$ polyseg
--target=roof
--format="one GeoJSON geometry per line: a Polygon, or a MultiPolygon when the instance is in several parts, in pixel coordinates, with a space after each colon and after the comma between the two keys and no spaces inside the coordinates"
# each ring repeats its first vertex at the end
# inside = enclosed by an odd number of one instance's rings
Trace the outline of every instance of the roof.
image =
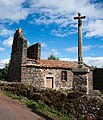
{"type": "Polygon", "coordinates": [[[40,60],[40,64],[42,67],[46,67],[57,68],[70,68],[77,67],[77,62],[69,61],[55,60],[40,60]]]}
{"type": "Polygon", "coordinates": [[[69,61],[55,60],[49,60],[41,59],[39,63],[36,63],[34,59],[28,59],[27,65],[26,63],[24,66],[31,66],[45,68],[60,68],[64,69],[62,68],[67,69],[76,68],[78,64],[76,61],[69,61]]]}

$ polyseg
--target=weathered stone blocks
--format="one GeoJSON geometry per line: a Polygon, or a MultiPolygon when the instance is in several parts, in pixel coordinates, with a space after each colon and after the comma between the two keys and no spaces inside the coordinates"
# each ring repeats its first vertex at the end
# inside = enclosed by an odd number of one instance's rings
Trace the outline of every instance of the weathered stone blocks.
{"type": "Polygon", "coordinates": [[[74,69],[72,70],[74,74],[73,77],[73,90],[75,91],[79,91],[85,93],[89,92],[88,91],[88,86],[89,88],[88,83],[88,77],[89,69],[79,68],[74,69]]]}

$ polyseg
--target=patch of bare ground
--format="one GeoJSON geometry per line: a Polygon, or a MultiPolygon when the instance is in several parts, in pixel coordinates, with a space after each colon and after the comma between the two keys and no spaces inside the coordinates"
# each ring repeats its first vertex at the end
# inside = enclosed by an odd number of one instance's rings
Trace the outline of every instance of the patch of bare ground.
{"type": "Polygon", "coordinates": [[[33,112],[28,108],[26,107],[27,106],[15,100],[13,100],[10,98],[6,96],[0,91],[0,120],[46,120],[46,118],[42,117],[39,115],[33,112]]]}

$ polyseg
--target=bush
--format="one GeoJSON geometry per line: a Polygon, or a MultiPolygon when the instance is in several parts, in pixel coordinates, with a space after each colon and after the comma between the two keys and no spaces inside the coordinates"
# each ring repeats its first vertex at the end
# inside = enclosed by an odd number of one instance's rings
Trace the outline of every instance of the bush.
{"type": "MultiPolygon", "coordinates": [[[[20,83],[0,83],[0,89],[4,90],[5,91],[11,91],[12,93],[18,95],[13,98],[17,97],[19,99],[22,99],[17,96],[23,96],[30,100],[32,99],[34,102],[33,104],[32,101],[28,101],[30,102],[29,105],[31,106],[38,107],[35,102],[42,102],[42,103],[47,105],[51,108],[56,110],[60,112],[64,115],[71,116],[72,114],[74,118],[72,119],[78,118],[79,120],[80,116],[90,117],[94,116],[94,118],[92,119],[99,118],[103,119],[103,98],[100,96],[83,95],[81,92],[71,92],[66,95],[60,91],[50,89],[42,90],[35,88],[32,86],[26,86],[20,83]]],[[[40,108],[40,105],[39,106],[40,108]]]]}

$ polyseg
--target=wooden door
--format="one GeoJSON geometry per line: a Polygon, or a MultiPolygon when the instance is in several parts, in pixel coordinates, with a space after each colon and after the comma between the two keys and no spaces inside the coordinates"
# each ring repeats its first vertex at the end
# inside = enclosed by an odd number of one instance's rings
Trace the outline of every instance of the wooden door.
{"type": "Polygon", "coordinates": [[[46,77],[46,87],[49,88],[53,88],[53,77],[46,77]]]}

